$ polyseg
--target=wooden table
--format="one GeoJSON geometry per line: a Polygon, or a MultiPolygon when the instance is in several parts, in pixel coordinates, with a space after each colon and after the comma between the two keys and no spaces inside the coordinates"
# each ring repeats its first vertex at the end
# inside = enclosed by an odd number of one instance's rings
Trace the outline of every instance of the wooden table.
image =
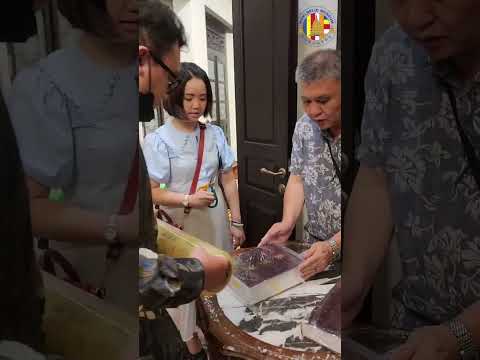
{"type": "Polygon", "coordinates": [[[301,337],[300,324],[307,319],[316,303],[333,287],[334,283],[324,284],[326,279],[320,279],[307,282],[261,303],[252,311],[238,302],[228,288],[223,291],[216,296],[203,297],[199,302],[200,324],[208,342],[212,358],[216,360],[233,359],[262,360],[278,359],[305,360],[338,360],[341,356],[323,348],[311,340],[301,337]]]}

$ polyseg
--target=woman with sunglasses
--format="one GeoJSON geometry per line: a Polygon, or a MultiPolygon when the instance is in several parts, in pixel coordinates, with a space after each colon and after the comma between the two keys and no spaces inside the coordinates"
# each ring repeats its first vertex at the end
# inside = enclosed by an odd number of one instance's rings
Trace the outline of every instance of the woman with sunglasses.
{"type": "MultiPolygon", "coordinates": [[[[187,232],[224,250],[229,251],[243,243],[245,239],[240,212],[238,190],[233,170],[235,159],[221,128],[211,124],[204,124],[199,121],[210,114],[213,101],[212,91],[208,75],[198,66],[192,63],[182,63],[179,75],[170,74],[169,94],[164,102],[165,109],[171,116],[164,125],[146,137],[144,143],[144,151],[151,181],[153,201],[187,232]],[[197,184],[192,185],[197,167],[200,168],[197,184]],[[230,223],[227,213],[227,202],[231,211],[232,219],[230,223]],[[201,144],[202,131],[204,131],[203,152],[201,144]],[[198,157],[202,158],[200,166],[198,157]]],[[[191,353],[195,353],[201,350],[201,344],[193,333],[195,328],[195,304],[191,303],[169,311],[191,353]]],[[[158,63],[165,65],[163,61],[158,63]]]]}

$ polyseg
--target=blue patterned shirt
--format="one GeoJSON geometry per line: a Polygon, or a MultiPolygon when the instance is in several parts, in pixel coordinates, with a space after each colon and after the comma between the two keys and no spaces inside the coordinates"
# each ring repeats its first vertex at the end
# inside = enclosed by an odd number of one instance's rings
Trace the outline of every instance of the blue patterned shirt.
{"type": "Polygon", "coordinates": [[[359,150],[359,158],[362,166],[382,168],[386,176],[402,269],[402,279],[393,291],[394,303],[393,325],[400,328],[410,329],[415,327],[440,323],[452,318],[480,298],[480,193],[466,159],[449,99],[442,82],[447,82],[455,94],[461,124],[480,157],[480,77],[468,82],[455,81],[447,64],[432,64],[426,52],[410,39],[398,26],[393,26],[375,46],[366,78],[366,100],[362,130],[362,143],[359,150]]]}
{"type": "Polygon", "coordinates": [[[306,115],[297,121],[294,133],[290,167],[290,173],[301,177],[303,181],[305,201],[308,217],[308,222],[305,227],[305,241],[312,243],[319,240],[327,240],[341,230],[341,187],[339,179],[336,174],[334,164],[326,141],[330,141],[333,156],[340,170],[341,167],[341,137],[333,140],[328,132],[322,131],[318,125],[306,115]]]}

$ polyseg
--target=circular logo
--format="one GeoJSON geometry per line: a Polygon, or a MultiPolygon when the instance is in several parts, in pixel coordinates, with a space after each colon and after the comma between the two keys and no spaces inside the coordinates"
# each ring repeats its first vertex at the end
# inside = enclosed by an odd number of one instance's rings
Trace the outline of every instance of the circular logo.
{"type": "Polygon", "coordinates": [[[337,24],[334,15],[326,9],[322,7],[309,7],[303,11],[299,21],[299,33],[302,37],[305,43],[314,46],[323,46],[327,44],[331,41],[336,38],[336,28],[337,24]]]}

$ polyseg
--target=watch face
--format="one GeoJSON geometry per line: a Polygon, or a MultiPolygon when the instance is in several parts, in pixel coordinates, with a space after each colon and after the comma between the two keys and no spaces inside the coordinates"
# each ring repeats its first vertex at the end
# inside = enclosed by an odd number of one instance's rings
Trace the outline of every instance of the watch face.
{"type": "Polygon", "coordinates": [[[112,227],[107,227],[104,234],[105,239],[109,242],[112,242],[116,239],[117,235],[117,231],[112,227]]]}

